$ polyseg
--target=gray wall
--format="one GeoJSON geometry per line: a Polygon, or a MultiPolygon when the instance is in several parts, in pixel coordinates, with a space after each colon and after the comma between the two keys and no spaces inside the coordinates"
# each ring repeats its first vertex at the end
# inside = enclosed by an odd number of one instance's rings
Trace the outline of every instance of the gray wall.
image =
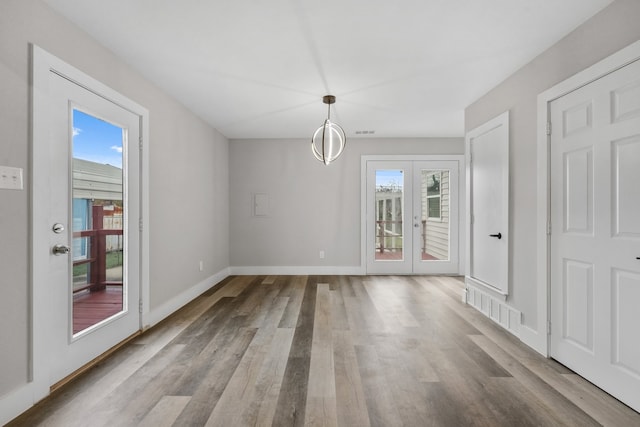
{"type": "MultiPolygon", "coordinates": [[[[150,110],[150,228],[151,310],[228,266],[228,140],[150,83],[81,31],[37,0],[1,0],[0,5],[0,164],[25,168],[25,188],[29,187],[29,42],[34,43],[106,84],[150,110]],[[198,270],[198,260],[204,260],[204,272],[198,270]]],[[[0,360],[0,396],[26,383],[28,366],[29,306],[28,241],[29,191],[0,190],[0,360]]]]}
{"type": "Polygon", "coordinates": [[[467,132],[505,111],[510,109],[510,213],[511,244],[510,275],[511,296],[508,303],[524,313],[524,324],[535,329],[536,321],[536,287],[544,278],[536,278],[536,193],[537,189],[536,150],[537,95],[547,89],[628,45],[640,39],[640,0],[617,0],[605,9],[467,108],[465,112],[465,127],[467,132]]]}
{"type": "Polygon", "coordinates": [[[230,254],[231,266],[360,266],[360,214],[360,164],[362,155],[391,154],[463,154],[465,141],[461,138],[425,138],[421,139],[349,139],[343,155],[329,166],[325,166],[312,156],[309,140],[232,140],[230,144],[230,227],[231,231],[230,254]],[[252,217],[252,197],[253,193],[267,193],[270,198],[270,215],[266,217],[252,217]],[[319,250],[325,250],[325,259],[319,259],[319,250]]]}

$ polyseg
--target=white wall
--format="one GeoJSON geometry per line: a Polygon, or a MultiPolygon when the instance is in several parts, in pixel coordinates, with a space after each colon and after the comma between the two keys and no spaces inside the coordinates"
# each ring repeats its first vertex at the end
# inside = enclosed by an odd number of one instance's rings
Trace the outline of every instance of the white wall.
{"type": "Polygon", "coordinates": [[[574,31],[470,106],[465,111],[465,127],[467,132],[505,111],[510,109],[510,227],[511,231],[510,280],[511,295],[508,301],[510,305],[523,313],[524,324],[532,329],[537,323],[536,308],[536,286],[545,286],[543,278],[536,277],[536,193],[537,189],[536,150],[537,95],[549,88],[637,40],[640,39],[640,0],[617,0],[574,31]]]}
{"type": "Polygon", "coordinates": [[[219,133],[146,80],[72,24],[55,13],[38,0],[1,0],[0,6],[0,164],[24,168],[26,181],[24,191],[0,190],[0,404],[27,383],[29,354],[29,275],[28,271],[29,193],[29,43],[34,43],[150,110],[150,206],[150,298],[152,311],[228,267],[228,141],[219,133]],[[198,261],[204,260],[204,271],[199,272],[198,261]]]}
{"type": "Polygon", "coordinates": [[[272,266],[319,267],[343,267],[332,272],[348,272],[360,267],[360,163],[362,155],[391,154],[463,154],[465,141],[461,138],[424,138],[420,139],[349,139],[343,155],[329,166],[325,166],[312,156],[309,140],[232,140],[230,144],[230,227],[231,231],[230,254],[231,266],[238,271],[251,271],[240,267],[272,266]],[[253,217],[252,196],[256,193],[267,193],[270,199],[270,215],[266,217],[253,217]],[[325,259],[319,259],[319,250],[325,250],[325,259]]]}

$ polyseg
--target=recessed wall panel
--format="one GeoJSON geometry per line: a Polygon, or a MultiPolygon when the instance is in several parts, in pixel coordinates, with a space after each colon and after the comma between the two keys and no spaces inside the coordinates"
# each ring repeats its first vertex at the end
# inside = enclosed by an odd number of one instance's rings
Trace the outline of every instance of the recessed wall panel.
{"type": "Polygon", "coordinates": [[[640,79],[611,92],[612,120],[613,123],[623,121],[631,118],[640,116],[640,79]]]}
{"type": "Polygon", "coordinates": [[[640,135],[613,142],[612,149],[612,186],[613,206],[612,219],[613,235],[619,237],[640,239],[640,135]]]}
{"type": "Polygon", "coordinates": [[[564,259],[563,284],[564,324],[564,337],[568,340],[590,352],[593,352],[593,265],[588,263],[572,260],[564,259]]]}
{"type": "Polygon", "coordinates": [[[612,321],[613,326],[612,343],[613,363],[631,373],[640,379],[640,337],[639,333],[640,321],[640,274],[619,270],[613,270],[612,285],[612,321]]]}
{"type": "Polygon", "coordinates": [[[564,153],[564,168],[563,172],[564,178],[563,206],[564,212],[564,231],[570,233],[593,234],[593,153],[591,148],[564,153]]]}
{"type": "Polygon", "coordinates": [[[590,101],[573,107],[563,111],[563,133],[564,137],[567,137],[582,131],[589,130],[592,126],[592,105],[590,101]]]}

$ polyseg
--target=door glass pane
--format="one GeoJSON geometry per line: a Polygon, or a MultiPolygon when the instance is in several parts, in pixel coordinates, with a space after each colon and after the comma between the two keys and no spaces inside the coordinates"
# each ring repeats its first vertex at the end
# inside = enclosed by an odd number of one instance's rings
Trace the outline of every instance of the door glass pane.
{"type": "Polygon", "coordinates": [[[449,170],[437,170],[421,169],[421,231],[420,235],[421,255],[421,261],[445,260],[449,261],[450,243],[449,200],[449,170]]]}
{"type": "Polygon", "coordinates": [[[376,237],[375,260],[403,260],[403,222],[404,200],[403,183],[404,185],[404,175],[402,170],[376,170],[375,177],[376,182],[375,191],[375,229],[376,237]]]}
{"type": "Polygon", "coordinates": [[[123,195],[123,147],[125,139],[125,130],[78,110],[73,109],[73,142],[72,146],[73,170],[72,188],[73,272],[72,286],[73,334],[78,333],[111,317],[123,310],[123,297],[125,283],[123,279],[124,253],[123,219],[125,206],[123,195]]]}

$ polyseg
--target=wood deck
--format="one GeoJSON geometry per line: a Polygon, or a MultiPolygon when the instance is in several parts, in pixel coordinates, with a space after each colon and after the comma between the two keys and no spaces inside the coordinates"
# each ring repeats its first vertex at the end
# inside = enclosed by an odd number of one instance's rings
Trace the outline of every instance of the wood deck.
{"type": "MultiPolygon", "coordinates": [[[[382,253],[375,251],[375,260],[383,260],[381,261],[390,260],[403,260],[403,252],[401,251],[396,252],[386,251],[382,253]]],[[[421,254],[421,258],[423,261],[434,260],[438,260],[440,259],[428,253],[422,252],[421,254]]]]}
{"type": "Polygon", "coordinates": [[[462,281],[451,277],[362,276],[241,276],[231,277],[131,343],[12,422],[8,426],[300,426],[304,425],[349,426],[640,426],[640,415],[557,363],[540,356],[476,310],[461,303],[462,281]]]}
{"type": "Polygon", "coordinates": [[[92,292],[86,291],[74,296],[73,301],[73,332],[74,334],[87,328],[103,320],[108,318],[122,310],[122,286],[107,286],[106,289],[92,292]]]}

